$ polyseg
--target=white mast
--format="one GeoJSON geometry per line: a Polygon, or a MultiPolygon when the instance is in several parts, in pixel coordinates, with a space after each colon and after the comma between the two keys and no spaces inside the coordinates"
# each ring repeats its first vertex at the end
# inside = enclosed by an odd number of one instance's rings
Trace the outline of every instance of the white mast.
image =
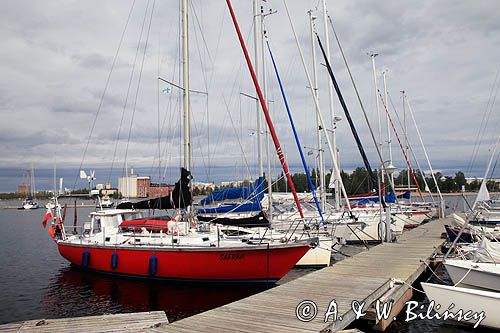
{"type": "Polygon", "coordinates": [[[53,194],[55,198],[57,192],[55,191],[57,191],[56,176],[56,157],[54,154],[54,160],[53,177],[53,194]]]}
{"type": "MultiPolygon", "coordinates": [[[[265,31],[264,22],[265,16],[272,14],[273,12],[271,9],[268,14],[265,14],[263,7],[261,3],[260,12],[260,38],[262,62],[262,77],[264,101],[269,110],[268,96],[268,92],[266,70],[266,61],[264,39],[265,35],[265,31]]],[[[266,131],[266,146],[267,162],[267,166],[268,194],[268,217],[270,222],[272,223],[273,209],[272,186],[271,165],[270,142],[270,138],[269,131],[266,131]]],[[[263,164],[262,163],[262,157],[259,163],[263,164]]],[[[260,117],[260,111],[259,114],[260,117]]]]}
{"type": "Polygon", "coordinates": [[[345,188],[341,179],[340,171],[337,162],[336,155],[334,151],[332,143],[326,131],[325,122],[319,106],[319,103],[317,99],[313,88],[313,84],[307,68],[304,56],[296,32],[290,13],[286,0],[283,1],[295,40],[299,53],[304,70],[315,105],[315,109],[319,118],[321,127],[324,132],[329,150],[333,162],[334,170],[336,175],[339,180],[341,190],[346,202],[347,209],[351,211],[347,194],[345,188]]]}
{"type": "MultiPolygon", "coordinates": [[[[254,65],[255,73],[258,80],[259,74],[259,46],[262,42],[261,37],[261,33],[258,29],[261,27],[262,23],[260,19],[260,0],[253,0],[254,39],[254,65]]],[[[258,99],[256,99],[257,125],[257,144],[258,166],[258,177],[263,176],[263,167],[262,144],[262,115],[260,107],[260,103],[258,99]]]]}
{"type": "Polygon", "coordinates": [[[31,169],[30,186],[32,190],[32,195],[33,199],[36,199],[36,195],[35,180],[34,167],[32,162],[31,167],[31,169]]]}
{"type": "MultiPolygon", "coordinates": [[[[336,123],[335,114],[333,106],[333,85],[327,72],[328,89],[329,97],[329,107],[331,116],[332,124],[332,130],[331,134],[332,140],[332,144],[335,155],[335,161],[331,161],[334,163],[337,163],[337,168],[341,168],[338,162],[338,154],[336,142],[336,123]]],[[[327,17],[326,0],[322,0],[323,18],[323,23],[325,38],[325,43],[327,58],[331,64],[330,50],[329,39],[329,35],[327,23],[327,17]]],[[[340,201],[339,180],[338,176],[334,173],[332,173],[332,178],[335,190],[335,207],[337,210],[340,209],[340,201]]]]}
{"type": "MultiPolygon", "coordinates": [[[[320,122],[318,114],[316,114],[317,145],[318,154],[318,158],[320,185],[319,193],[321,205],[323,212],[326,207],[325,180],[324,159],[322,145],[322,138],[320,122]]],[[[318,88],[316,56],[315,40],[314,38],[315,34],[314,23],[317,17],[312,14],[312,9],[309,12],[311,39],[312,62],[313,64],[313,87],[315,94],[316,100],[319,100],[318,88]]]]}
{"type": "MultiPolygon", "coordinates": [[[[403,90],[400,92],[402,93],[403,101],[403,122],[404,128],[403,128],[405,136],[405,144],[406,142],[405,151],[407,157],[408,155],[408,147],[409,143],[408,136],[408,130],[406,118],[405,99],[405,91],[403,90]]],[[[408,165],[407,171],[408,191],[411,191],[410,170],[410,168],[408,165]]],[[[409,159],[407,163],[410,163],[409,159]]]]}
{"type": "MultiPolygon", "coordinates": [[[[389,115],[387,114],[386,113],[387,131],[387,144],[388,148],[389,166],[393,167],[392,143],[391,138],[391,132],[389,115]]],[[[385,104],[387,108],[387,112],[388,110],[388,93],[386,80],[386,76],[387,70],[386,70],[382,72],[383,78],[384,89],[385,99],[385,104]]],[[[391,184],[391,188],[394,189],[394,175],[392,172],[389,177],[390,182],[391,184]]]]}
{"type": "Polygon", "coordinates": [[[189,67],[188,22],[188,11],[187,0],[182,0],[182,46],[183,56],[182,60],[183,68],[183,114],[184,136],[184,168],[190,171],[191,169],[191,163],[190,159],[191,155],[190,142],[190,132],[189,87],[189,67]]]}
{"type": "MultiPolygon", "coordinates": [[[[381,155],[383,156],[382,133],[381,121],[380,110],[379,100],[378,95],[379,95],[378,88],[376,71],[375,62],[375,57],[379,55],[376,53],[371,53],[370,55],[372,63],[372,67],[374,80],[375,98],[376,102],[376,106],[378,122],[378,130],[379,134],[378,143],[381,155]]],[[[381,171],[380,169],[381,179],[381,183],[382,187],[383,187],[384,177],[384,169],[383,166],[381,171]]],[[[381,188],[379,189],[380,193],[383,193],[383,188],[381,188]]]]}
{"type": "Polygon", "coordinates": [[[434,170],[433,169],[428,155],[424,144],[420,133],[419,128],[416,122],[408,97],[404,93],[404,98],[406,99],[406,103],[408,107],[409,112],[413,121],[415,128],[425,156],[433,179],[437,189],[437,191],[441,201],[444,201],[443,197],[434,174],[434,170]]]}

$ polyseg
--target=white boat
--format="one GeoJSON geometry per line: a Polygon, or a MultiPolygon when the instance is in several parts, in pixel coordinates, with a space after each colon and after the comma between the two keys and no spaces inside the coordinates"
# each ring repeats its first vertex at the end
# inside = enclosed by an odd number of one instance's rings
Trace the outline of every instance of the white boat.
{"type": "Polygon", "coordinates": [[[27,198],[27,199],[23,201],[22,205],[22,209],[29,210],[34,209],[38,209],[39,207],[39,206],[35,199],[31,198],[27,198]]]}
{"type": "MultiPolygon", "coordinates": [[[[276,230],[269,231],[261,230],[264,228],[247,228],[226,226],[220,228],[221,232],[229,239],[244,239],[258,242],[263,241],[267,242],[272,241],[283,241],[299,239],[299,237],[305,238],[304,234],[293,233],[290,235],[285,232],[276,231],[276,230]]],[[[326,234],[320,234],[318,238],[318,246],[311,248],[307,252],[295,265],[297,267],[325,267],[330,265],[332,250],[338,250],[343,244],[338,242],[336,237],[329,236],[326,234]]]]}
{"type": "MultiPolygon", "coordinates": [[[[378,205],[374,205],[373,207],[355,208],[351,210],[358,222],[364,223],[365,227],[354,229],[352,234],[347,240],[348,242],[371,241],[378,241],[382,238],[384,238],[385,232],[385,212],[382,218],[382,225],[380,218],[380,210],[378,205]]],[[[402,234],[405,224],[402,219],[397,219],[392,216],[391,223],[391,231],[393,235],[397,235],[402,234]]]]}
{"type": "Polygon", "coordinates": [[[475,262],[471,260],[446,260],[444,264],[449,275],[455,285],[469,287],[486,289],[500,292],[500,265],[493,263],[485,263],[475,262]]]}
{"type": "MultiPolygon", "coordinates": [[[[353,231],[357,228],[363,228],[364,224],[359,222],[329,221],[323,226],[319,217],[312,217],[308,219],[299,219],[295,220],[290,218],[274,219],[272,224],[272,228],[260,227],[221,226],[220,231],[225,235],[231,238],[246,239],[252,241],[280,241],[299,240],[313,237],[317,237],[320,240],[318,246],[310,249],[296,264],[296,266],[303,267],[321,267],[330,265],[331,255],[332,251],[338,251],[345,243],[346,239],[350,237],[353,231]]],[[[214,216],[212,222],[217,223],[222,219],[232,218],[235,219],[247,218],[256,214],[242,213],[227,213],[214,216]]]]}
{"type": "Polygon", "coordinates": [[[395,219],[400,220],[404,223],[405,227],[415,227],[428,220],[432,217],[432,211],[427,207],[416,207],[412,205],[395,205],[391,207],[391,213],[395,219]]]}
{"type": "MultiPolygon", "coordinates": [[[[496,292],[473,289],[459,287],[440,285],[428,283],[421,283],[428,299],[435,302],[434,310],[441,315],[445,315],[446,311],[456,314],[461,310],[463,314],[467,313],[468,316],[462,315],[461,321],[477,326],[477,325],[496,329],[500,329],[500,316],[498,315],[500,306],[500,293],[496,292]],[[439,303],[440,307],[436,308],[439,303]]],[[[456,315],[454,320],[459,320],[456,315]]]]}
{"type": "Polygon", "coordinates": [[[36,209],[40,208],[36,200],[35,194],[36,194],[35,186],[35,182],[34,169],[32,164],[31,168],[27,174],[27,176],[29,187],[29,195],[26,200],[23,201],[20,209],[30,210],[32,209],[36,209]]]}
{"type": "Polygon", "coordinates": [[[106,195],[101,198],[98,198],[98,201],[97,208],[105,209],[103,208],[110,208],[114,207],[114,203],[109,196],[106,195]]]}

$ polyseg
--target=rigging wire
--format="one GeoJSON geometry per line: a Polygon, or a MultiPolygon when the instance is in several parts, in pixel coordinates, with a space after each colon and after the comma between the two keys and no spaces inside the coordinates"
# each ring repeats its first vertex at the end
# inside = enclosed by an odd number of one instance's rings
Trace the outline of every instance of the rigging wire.
{"type": "Polygon", "coordinates": [[[305,158],[299,138],[294,124],[291,112],[286,96],[283,86],[273,54],[271,50],[269,42],[266,35],[266,42],[269,52],[279,85],[289,119],[298,148],[302,162],[307,178],[317,209],[322,221],[322,225],[326,225],[322,210],[316,194],[315,186],[313,184],[305,158]]]}
{"type": "MultiPolygon", "coordinates": [[[[222,92],[221,95],[221,100],[223,101],[226,113],[230,113],[230,106],[237,91],[241,91],[241,80],[242,76],[238,74],[232,82],[232,86],[230,90],[229,97],[229,102],[226,98],[222,92]],[[238,81],[240,84],[237,85],[238,81]]],[[[219,135],[214,146],[213,154],[216,156],[217,148],[221,147],[220,143],[221,143],[222,136],[226,134],[224,131],[219,131],[219,135]]],[[[250,168],[247,159],[246,155],[242,149],[243,158],[241,162],[244,162],[247,172],[247,176],[251,176],[250,168]]],[[[251,32],[253,28],[253,20],[246,34],[246,44],[251,36],[251,32]]],[[[235,128],[234,124],[232,124],[232,128],[234,131],[238,139],[238,142],[242,148],[241,139],[238,135],[237,131],[235,128]]],[[[243,59],[240,58],[237,73],[241,73],[243,64],[243,59]]],[[[226,123],[227,117],[223,118],[222,129],[226,123]]],[[[236,163],[240,162],[240,160],[236,159],[235,162],[236,163]]],[[[232,118],[228,120],[232,121],[232,118]]],[[[229,82],[226,83],[229,84],[229,82]]]]}
{"type": "Polygon", "coordinates": [[[140,86],[143,70],[145,59],[146,52],[148,44],[150,32],[156,0],[153,0],[149,23],[147,32],[146,37],[142,59],[141,67],[140,68],[136,91],[135,94],[134,103],[132,113],[129,130],[127,142],[125,152],[124,165],[123,170],[125,171],[126,167],[128,151],[131,135],[133,124],[134,119],[136,111],[137,102],[140,86]]]}
{"type": "Polygon", "coordinates": [[[500,86],[500,76],[499,78],[500,70],[500,65],[499,65],[492,85],[491,86],[489,97],[485,108],[478,132],[477,132],[472,153],[466,172],[469,173],[471,172],[474,166],[475,161],[479,152],[479,149],[485,133],[493,108],[500,86]],[[494,90],[495,94],[493,95],[494,90]]]}
{"type": "Polygon", "coordinates": [[[380,100],[382,101],[383,107],[385,111],[388,116],[390,123],[403,154],[409,170],[411,174],[420,196],[423,200],[423,195],[422,195],[420,187],[412,167],[411,166],[409,159],[403,147],[402,143],[400,139],[389,112],[386,104],[384,100],[380,91],[381,90],[377,90],[380,100]]]}
{"type": "MultiPolygon", "coordinates": [[[[423,179],[425,186],[429,189],[429,193],[431,197],[432,201],[434,201],[434,198],[426,179],[425,173],[423,169],[420,165],[417,158],[412,146],[412,145],[409,144],[408,146],[411,153],[413,159],[417,165],[419,171],[423,179]]],[[[409,142],[407,134],[405,130],[404,129],[403,123],[400,118],[396,108],[393,102],[392,97],[393,96],[388,93],[387,94],[389,102],[390,103],[399,125],[402,130],[402,132],[406,141],[409,142]]]]}
{"type": "MultiPolygon", "coordinates": [[[[162,121],[161,114],[161,96],[165,91],[160,89],[159,80],[157,81],[157,89],[158,99],[159,97],[158,106],[158,156],[154,156],[154,159],[150,169],[150,173],[152,175],[157,162],[156,158],[158,158],[158,166],[159,180],[161,183],[162,173],[162,155],[161,138],[163,138],[163,135],[165,123],[169,110],[171,110],[171,103],[172,99],[171,96],[170,91],[167,91],[169,97],[168,100],[165,113],[162,121]]],[[[160,24],[159,33],[158,56],[158,70],[157,77],[160,77],[163,61],[162,63],[160,49],[163,26],[164,25],[160,24]]],[[[167,31],[165,35],[170,36],[173,28],[173,24],[170,24],[167,31]]],[[[177,66],[177,62],[174,61],[173,69],[174,77],[177,66]]],[[[158,4],[157,8],[157,12],[160,12],[160,8],[158,4]]],[[[169,20],[170,23],[173,20],[169,20]]]]}
{"type": "MultiPolygon", "coordinates": [[[[374,133],[369,119],[363,103],[360,96],[357,86],[355,82],[344,52],[344,51],[337,33],[334,27],[332,19],[330,15],[328,15],[328,19],[334,35],[336,41],[342,56],[342,58],[348,72],[350,79],[356,94],[357,99],[363,114],[366,123],[368,128],[380,162],[383,166],[384,160],[380,148],[374,133]]],[[[395,192],[395,188],[392,188],[392,191],[395,192]]],[[[393,185],[390,181],[391,188],[393,185]]]]}
{"type": "MultiPolygon", "coordinates": [[[[135,0],[133,0],[132,4],[127,17],[125,25],[123,29],[117,49],[111,66],[110,71],[106,80],[105,86],[98,106],[96,114],[94,118],[90,133],[89,134],[80,165],[78,170],[81,170],[85,159],[86,155],[96,123],[102,107],[105,95],[109,86],[110,80],[115,67],[119,52],[121,48],[125,33],[128,26],[133,9],[135,4],[135,0]]],[[[77,176],[74,183],[73,188],[75,188],[78,180],[78,176],[77,176]]]]}
{"type": "Polygon", "coordinates": [[[112,173],[114,168],[114,164],[116,157],[117,149],[120,138],[121,130],[124,119],[126,109],[128,102],[131,87],[135,71],[135,68],[140,48],[140,42],[142,38],[143,30],[146,21],[149,4],[149,0],[148,1],[144,15],[143,21],[138,41],[136,51],[134,58],[131,74],[129,79],[128,86],[122,112],[120,123],[115,142],[115,146],[109,174],[108,181],[110,181],[112,173]]]}

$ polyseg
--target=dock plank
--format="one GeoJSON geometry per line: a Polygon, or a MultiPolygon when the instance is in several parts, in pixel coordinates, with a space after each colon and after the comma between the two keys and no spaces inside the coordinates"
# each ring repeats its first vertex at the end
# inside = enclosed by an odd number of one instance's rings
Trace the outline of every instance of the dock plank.
{"type": "MultiPolygon", "coordinates": [[[[365,251],[323,269],[316,271],[274,288],[232,303],[154,329],[155,332],[206,332],[211,333],[215,331],[264,332],[317,332],[330,330],[337,331],[346,328],[355,318],[351,305],[353,301],[366,302],[366,308],[390,289],[392,279],[402,280],[409,284],[413,283],[425,269],[427,260],[444,241],[440,237],[444,224],[450,222],[446,219],[439,219],[428,223],[406,232],[394,243],[386,243],[372,247],[365,251]],[[312,320],[307,322],[298,320],[296,316],[296,305],[305,300],[313,301],[317,307],[317,316],[312,320]],[[324,322],[324,315],[332,299],[336,302],[338,314],[342,315],[342,320],[324,322]]],[[[394,288],[406,288],[397,284],[394,288]]]]}
{"type": "Polygon", "coordinates": [[[47,319],[33,320],[10,324],[0,325],[0,332],[56,332],[61,333],[78,331],[87,333],[98,332],[134,332],[145,329],[153,328],[159,325],[168,323],[167,317],[164,311],[154,311],[152,312],[145,312],[118,314],[110,314],[106,315],[55,319],[47,319]]]}

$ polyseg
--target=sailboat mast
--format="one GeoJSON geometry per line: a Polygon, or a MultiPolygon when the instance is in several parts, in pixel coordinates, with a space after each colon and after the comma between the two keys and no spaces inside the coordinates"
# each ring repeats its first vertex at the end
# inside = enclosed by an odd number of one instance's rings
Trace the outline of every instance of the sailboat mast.
{"type": "MultiPolygon", "coordinates": [[[[262,42],[261,40],[261,33],[259,28],[261,27],[260,12],[260,0],[253,0],[253,5],[254,39],[254,65],[257,78],[259,80],[259,62],[260,52],[259,48],[262,42]]],[[[257,127],[257,146],[258,168],[258,177],[263,176],[263,166],[262,143],[262,122],[261,115],[260,104],[258,99],[256,99],[256,105],[257,127]]]]}
{"type": "MultiPolygon", "coordinates": [[[[380,150],[381,155],[383,156],[382,133],[381,119],[380,112],[380,108],[378,96],[378,87],[376,71],[375,62],[375,57],[379,55],[376,53],[371,53],[370,55],[372,63],[373,76],[374,80],[374,84],[376,104],[377,117],[378,121],[378,133],[379,131],[378,143],[380,150]]],[[[384,168],[382,167],[380,172],[381,182],[381,186],[379,190],[380,190],[382,195],[384,194],[384,168]]]]}
{"type": "Polygon", "coordinates": [[[32,184],[31,188],[32,192],[32,195],[33,199],[36,199],[36,193],[35,182],[34,167],[32,163],[31,166],[31,176],[30,180],[32,184]]]}
{"type": "Polygon", "coordinates": [[[405,98],[408,109],[409,112],[413,122],[420,142],[429,167],[430,172],[436,187],[441,203],[444,204],[444,200],[435,176],[434,170],[433,169],[428,155],[420,133],[419,128],[416,122],[411,106],[407,97],[405,93],[404,94],[404,98],[405,98]]]}
{"type": "Polygon", "coordinates": [[[56,187],[57,189],[56,180],[56,158],[54,154],[54,159],[53,176],[53,195],[56,196],[56,187]]]}
{"type": "Polygon", "coordinates": [[[301,205],[298,198],[284,155],[278,139],[275,132],[274,126],[270,117],[266,103],[261,89],[256,77],[245,43],[235,16],[230,0],[225,0],[228,7],[243,53],[257,93],[258,97],[268,125],[269,130],[275,146],[276,151],[283,168],[283,170],[286,176],[301,218],[304,217],[301,205]]]}
{"type": "Polygon", "coordinates": [[[321,129],[324,133],[329,152],[334,166],[333,170],[336,174],[340,184],[340,189],[345,199],[345,204],[347,209],[351,212],[351,209],[345,187],[341,179],[340,171],[336,162],[336,155],[333,148],[330,138],[326,130],[324,118],[322,114],[320,109],[319,102],[316,97],[313,87],[312,79],[311,79],[305,60],[299,40],[290,13],[286,0],[283,1],[290,25],[294,38],[301,60],[302,64],[309,86],[315,105],[315,109],[320,121],[321,129]]]}
{"type": "MultiPolygon", "coordinates": [[[[387,114],[386,113],[387,134],[387,143],[388,151],[389,165],[391,166],[393,165],[392,144],[389,115],[387,114]]],[[[386,76],[387,70],[384,70],[382,74],[383,78],[384,90],[385,105],[389,105],[388,102],[388,92],[387,87],[386,76]]],[[[394,175],[392,172],[389,177],[390,185],[391,183],[391,188],[394,189],[394,175]]]]}
{"type": "MultiPolygon", "coordinates": [[[[400,92],[402,93],[403,111],[403,124],[404,128],[403,129],[405,136],[405,149],[406,157],[408,154],[408,131],[406,118],[405,99],[405,91],[403,90],[400,92]]],[[[406,190],[411,191],[410,171],[410,166],[408,166],[407,173],[408,186],[406,190]]]]}
{"type": "Polygon", "coordinates": [[[188,11],[187,0],[182,0],[182,47],[183,83],[183,115],[184,137],[184,168],[189,171],[191,171],[191,167],[190,126],[189,81],[189,67],[188,22],[188,11]]]}
{"type": "MultiPolygon", "coordinates": [[[[329,106],[332,124],[332,129],[331,134],[333,149],[336,156],[336,160],[331,162],[337,163],[337,168],[340,168],[338,157],[338,151],[336,141],[336,125],[335,114],[333,104],[334,97],[333,92],[333,85],[327,74],[328,89],[329,99],[329,106]]],[[[329,62],[331,61],[330,51],[329,36],[327,21],[328,14],[327,16],[326,0],[322,0],[323,24],[325,39],[326,54],[329,62]]],[[[340,201],[339,180],[335,173],[332,172],[332,178],[335,190],[335,209],[338,210],[340,209],[340,201]]]]}
{"type": "MultiPolygon", "coordinates": [[[[266,61],[264,39],[265,32],[264,21],[266,14],[264,14],[264,9],[261,2],[260,7],[260,13],[258,23],[260,26],[260,46],[262,61],[262,79],[264,94],[264,102],[269,109],[268,96],[267,78],[266,65],[266,61]]],[[[268,196],[268,219],[272,224],[273,210],[273,205],[271,165],[270,142],[269,131],[266,131],[266,148],[267,162],[267,166],[268,196]]],[[[259,132],[262,132],[261,118],[261,114],[259,111],[259,132]]],[[[261,168],[263,163],[262,158],[262,152],[261,154],[260,160],[261,168]]],[[[258,72],[256,69],[256,75],[258,72]]],[[[262,146],[262,140],[260,144],[262,146]]],[[[262,150],[262,147],[259,148],[262,150]]]]}
{"type": "MultiPolygon", "coordinates": [[[[321,209],[325,211],[326,204],[326,200],[325,189],[326,191],[325,181],[324,156],[322,146],[322,138],[321,127],[318,113],[316,113],[317,146],[318,154],[318,159],[320,183],[319,193],[321,205],[321,209]]],[[[315,95],[316,100],[320,99],[319,98],[317,72],[316,56],[315,39],[314,40],[315,32],[314,21],[316,20],[316,16],[312,14],[312,9],[307,13],[309,13],[311,40],[312,61],[313,65],[313,88],[315,95]]]]}

